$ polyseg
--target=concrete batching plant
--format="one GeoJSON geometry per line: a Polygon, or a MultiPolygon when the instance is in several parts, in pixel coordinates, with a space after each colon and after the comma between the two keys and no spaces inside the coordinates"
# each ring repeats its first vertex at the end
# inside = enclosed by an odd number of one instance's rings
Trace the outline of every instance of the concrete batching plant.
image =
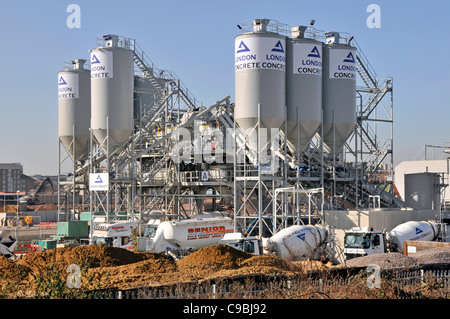
{"type": "Polygon", "coordinates": [[[392,156],[392,147],[385,153],[377,146],[386,145],[369,126],[377,122],[373,111],[392,88],[392,81],[379,81],[354,39],[343,33],[318,31],[310,25],[289,27],[271,19],[245,20],[241,25],[242,33],[236,36],[234,44],[235,104],[227,95],[208,107],[198,102],[174,72],[157,68],[133,39],[112,35],[100,36],[96,49],[90,51],[90,71],[78,66],[58,74],[60,110],[60,141],[73,160],[73,182],[60,185],[60,193],[72,198],[74,205],[59,205],[79,215],[88,214],[93,223],[123,219],[136,219],[144,222],[157,212],[169,219],[184,219],[206,211],[221,211],[233,217],[235,230],[250,234],[275,233],[288,225],[307,222],[322,222],[323,209],[345,209],[369,206],[373,195],[381,197],[381,205],[392,207],[397,205],[388,180],[380,180],[380,172],[387,155],[392,156]],[[66,90],[70,87],[78,94],[72,98],[66,90]],[[358,74],[364,83],[363,87],[357,87],[358,74]]]}

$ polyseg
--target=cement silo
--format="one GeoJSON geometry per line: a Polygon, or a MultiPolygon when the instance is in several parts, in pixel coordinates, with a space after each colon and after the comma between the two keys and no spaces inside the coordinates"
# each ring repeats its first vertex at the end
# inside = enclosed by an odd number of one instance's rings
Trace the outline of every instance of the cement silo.
{"type": "Polygon", "coordinates": [[[280,128],[284,121],[286,98],[285,86],[286,82],[285,74],[286,60],[285,53],[286,37],[279,33],[278,23],[269,19],[254,19],[247,33],[244,27],[242,34],[235,37],[235,118],[237,123],[242,130],[254,128],[260,118],[260,127],[267,129],[269,135],[272,128],[280,128]]]}
{"type": "Polygon", "coordinates": [[[356,75],[357,71],[356,60],[356,49],[343,41],[338,32],[328,32],[326,35],[326,41],[323,52],[323,122],[323,141],[333,154],[339,152],[349,137],[356,125],[356,75]]]}
{"type": "MultiPolygon", "coordinates": [[[[291,38],[287,41],[286,64],[287,69],[286,74],[286,92],[287,114],[287,136],[292,148],[296,151],[301,150],[308,144],[313,136],[321,125],[322,101],[322,51],[323,43],[312,38],[308,38],[305,32],[308,27],[300,26],[296,26],[291,28],[291,38]]],[[[309,32],[308,36],[314,35],[313,32],[309,32]]]]}
{"type": "Polygon", "coordinates": [[[59,139],[70,156],[75,162],[86,160],[89,152],[89,148],[90,130],[89,132],[91,113],[91,90],[90,71],[83,68],[86,60],[78,59],[72,61],[73,68],[58,72],[58,133],[59,139]]]}
{"type": "Polygon", "coordinates": [[[105,153],[111,153],[126,142],[132,134],[133,128],[133,101],[134,69],[133,52],[126,47],[122,47],[117,36],[105,36],[106,44],[104,47],[100,47],[91,51],[91,71],[92,107],[91,128],[95,138],[105,153]]]}

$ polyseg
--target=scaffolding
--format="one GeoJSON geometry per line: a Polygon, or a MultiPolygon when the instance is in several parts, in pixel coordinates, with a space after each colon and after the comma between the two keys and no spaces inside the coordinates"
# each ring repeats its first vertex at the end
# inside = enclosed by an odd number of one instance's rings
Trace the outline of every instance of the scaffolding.
{"type": "MultiPolygon", "coordinates": [[[[60,183],[60,193],[76,195],[83,192],[83,203],[89,202],[92,223],[127,219],[146,222],[154,212],[159,212],[167,219],[185,219],[206,211],[221,211],[235,218],[235,230],[247,234],[269,236],[284,227],[294,224],[323,222],[323,209],[351,209],[371,206],[375,195],[381,208],[398,205],[393,194],[392,180],[393,164],[393,78],[380,80],[358,46],[357,70],[365,86],[357,87],[357,125],[341,152],[336,156],[330,156],[325,150],[318,131],[308,145],[294,153],[286,137],[286,121],[279,129],[268,132],[257,124],[250,133],[241,131],[234,119],[234,107],[228,95],[207,107],[196,99],[174,72],[157,68],[133,38],[118,37],[118,43],[132,51],[135,65],[134,106],[134,130],[127,142],[112,152],[105,153],[91,134],[89,159],[84,162],[73,161],[74,183],[60,183]],[[109,187],[104,191],[89,191],[89,177],[97,174],[107,174],[109,187]],[[258,144],[256,148],[249,142],[255,133],[258,144]],[[380,129],[381,124],[390,126],[390,130],[380,129]]],[[[98,37],[98,46],[104,45],[107,36],[98,37]]]]}

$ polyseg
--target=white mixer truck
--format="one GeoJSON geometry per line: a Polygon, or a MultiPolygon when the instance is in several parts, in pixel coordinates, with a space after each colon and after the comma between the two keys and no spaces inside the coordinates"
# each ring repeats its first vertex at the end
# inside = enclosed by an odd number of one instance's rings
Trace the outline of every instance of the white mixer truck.
{"type": "Polygon", "coordinates": [[[344,240],[344,252],[346,260],[358,257],[380,253],[393,252],[397,252],[404,253],[403,249],[405,241],[432,241],[437,238],[439,231],[438,225],[432,221],[408,221],[397,226],[389,232],[375,230],[365,227],[354,227],[345,233],[344,240]]]}
{"type": "Polygon", "coordinates": [[[317,259],[327,255],[326,249],[327,249],[328,232],[322,225],[293,225],[278,232],[270,238],[246,237],[239,233],[234,233],[226,234],[220,243],[228,245],[237,249],[257,255],[268,254],[272,254],[291,261],[300,260],[304,260],[308,258],[317,259]]]}
{"type": "Polygon", "coordinates": [[[219,214],[201,214],[189,219],[173,221],[166,221],[156,222],[152,219],[147,225],[144,233],[149,237],[142,237],[138,238],[138,251],[152,252],[157,253],[167,252],[178,257],[195,250],[209,246],[217,245],[226,233],[233,232],[233,220],[229,217],[219,214]]]}
{"type": "Polygon", "coordinates": [[[122,248],[135,251],[136,249],[138,234],[138,223],[131,221],[126,221],[122,222],[101,223],[94,226],[93,231],[93,244],[102,244],[115,247],[122,248]]]}

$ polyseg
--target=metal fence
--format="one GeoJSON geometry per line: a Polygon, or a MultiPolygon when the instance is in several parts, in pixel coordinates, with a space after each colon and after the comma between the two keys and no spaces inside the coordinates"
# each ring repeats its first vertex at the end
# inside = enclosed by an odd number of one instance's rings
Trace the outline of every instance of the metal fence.
{"type": "MultiPolygon", "coordinates": [[[[86,294],[86,298],[95,299],[207,299],[240,298],[261,298],[277,296],[281,292],[287,293],[291,289],[300,289],[309,286],[321,291],[325,285],[338,285],[350,283],[352,276],[363,269],[359,269],[352,272],[342,273],[338,276],[334,276],[330,281],[320,278],[308,277],[307,280],[299,281],[288,277],[257,275],[240,276],[219,280],[215,280],[205,281],[201,283],[195,282],[191,282],[167,285],[148,287],[142,287],[130,289],[113,289],[92,291],[86,294]]],[[[428,284],[438,288],[444,293],[450,292],[450,265],[446,264],[444,269],[421,269],[394,271],[382,271],[380,279],[388,281],[393,286],[399,288],[403,288],[410,285],[421,284],[428,284]]]]}

